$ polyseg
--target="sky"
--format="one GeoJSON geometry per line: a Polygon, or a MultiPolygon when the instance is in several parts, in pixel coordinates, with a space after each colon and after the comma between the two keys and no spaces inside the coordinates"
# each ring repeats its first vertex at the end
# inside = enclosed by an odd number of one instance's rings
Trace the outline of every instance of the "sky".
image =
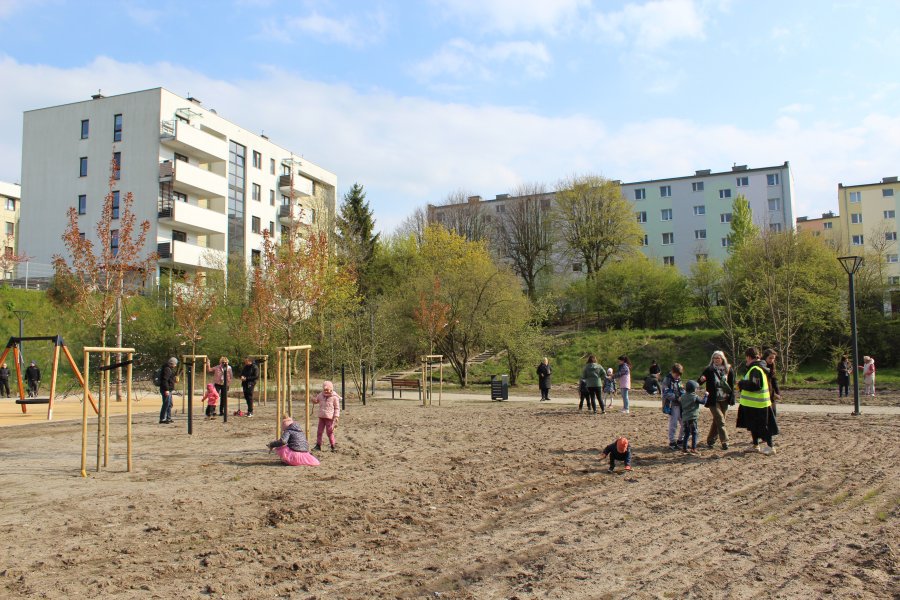
{"type": "Polygon", "coordinates": [[[727,170],[734,164],[762,167],[791,163],[795,188],[795,217],[837,210],[837,186],[870,183],[900,173],[899,0],[375,0],[117,0],[0,0],[0,181],[20,181],[22,111],[84,100],[99,90],[106,96],[157,87],[197,99],[246,130],[260,132],[338,176],[340,198],[355,182],[363,184],[379,230],[390,233],[416,209],[460,191],[489,198],[535,182],[552,190],[560,180],[575,174],[596,174],[626,182],[689,175],[698,169],[727,170]]]}

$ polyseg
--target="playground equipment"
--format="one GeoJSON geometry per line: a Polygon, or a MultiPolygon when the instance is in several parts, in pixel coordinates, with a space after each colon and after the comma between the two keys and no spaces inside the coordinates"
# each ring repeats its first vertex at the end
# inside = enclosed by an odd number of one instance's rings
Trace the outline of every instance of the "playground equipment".
{"type": "Polygon", "coordinates": [[[196,359],[202,359],[200,363],[203,374],[202,380],[203,382],[202,390],[206,389],[207,373],[204,366],[205,362],[208,358],[207,355],[182,355],[182,364],[185,369],[185,377],[182,378],[182,413],[185,413],[185,405],[187,394],[188,379],[187,372],[187,365],[190,364],[190,383],[193,384],[195,373],[195,366],[196,359]]]}
{"type": "Polygon", "coordinates": [[[266,353],[261,355],[250,355],[249,357],[255,360],[261,368],[261,374],[263,383],[261,392],[259,395],[259,400],[263,405],[267,405],[267,399],[268,365],[268,356],[266,353]]]}
{"type": "MultiPolygon", "coordinates": [[[[15,364],[19,396],[15,403],[21,405],[22,413],[27,413],[27,405],[36,404],[48,404],[48,420],[52,420],[53,401],[56,393],[56,388],[60,351],[64,353],[75,376],[79,383],[84,385],[84,379],[61,336],[55,336],[21,337],[11,337],[5,349],[0,357],[0,365],[4,362],[11,350],[15,364]],[[22,341],[51,341],[54,345],[53,360],[49,396],[43,397],[26,397],[25,387],[24,389],[20,360],[22,341]]],[[[98,413],[98,408],[92,396],[88,392],[85,402],[89,401],[95,413],[98,413]]]]}
{"type": "Polygon", "coordinates": [[[87,423],[88,417],[87,406],[89,399],[90,353],[100,354],[101,366],[96,369],[100,373],[97,433],[97,472],[101,471],[101,454],[103,467],[107,467],[109,451],[109,418],[110,372],[124,366],[126,367],[126,412],[127,434],[127,471],[131,473],[132,467],[132,368],[134,349],[113,347],[84,347],[84,378],[82,379],[83,395],[81,476],[86,478],[87,440],[87,423]],[[110,364],[111,354],[126,354],[126,360],[119,363],[110,364]]]}
{"type": "Polygon", "coordinates": [[[432,403],[433,390],[434,384],[433,379],[433,375],[437,367],[439,374],[439,406],[441,405],[443,381],[443,355],[423,355],[421,359],[421,373],[422,383],[421,387],[422,393],[422,406],[430,406],[432,403]]]}
{"type": "Polygon", "coordinates": [[[293,417],[293,410],[291,372],[291,357],[298,355],[300,351],[305,351],[305,403],[306,423],[305,434],[308,441],[309,437],[310,417],[310,389],[309,382],[311,345],[278,347],[277,352],[276,381],[276,437],[281,437],[281,418],[284,413],[293,417]]]}

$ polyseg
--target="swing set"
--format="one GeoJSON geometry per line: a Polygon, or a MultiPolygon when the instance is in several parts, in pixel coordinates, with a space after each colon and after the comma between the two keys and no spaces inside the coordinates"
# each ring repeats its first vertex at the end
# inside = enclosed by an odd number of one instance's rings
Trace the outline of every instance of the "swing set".
{"type": "MultiPolygon", "coordinates": [[[[52,420],[53,403],[56,392],[56,388],[59,365],[60,351],[64,353],[73,372],[80,385],[84,386],[84,379],[61,336],[18,337],[10,337],[5,349],[0,357],[0,365],[4,362],[11,351],[16,370],[16,377],[19,395],[15,403],[21,405],[22,413],[27,413],[27,405],[48,405],[47,420],[52,420]],[[23,374],[21,368],[21,346],[23,341],[51,341],[54,346],[49,396],[27,397],[23,381],[23,374]]],[[[86,401],[90,402],[95,414],[99,414],[97,405],[92,395],[88,391],[85,395],[86,401]]]]}

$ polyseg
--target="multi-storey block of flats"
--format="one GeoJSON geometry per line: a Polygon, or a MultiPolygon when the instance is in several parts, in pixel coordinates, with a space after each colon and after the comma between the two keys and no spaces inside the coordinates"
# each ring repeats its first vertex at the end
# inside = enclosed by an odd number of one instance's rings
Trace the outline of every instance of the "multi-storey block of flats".
{"type": "Polygon", "coordinates": [[[896,176],[885,177],[879,182],[846,186],[842,183],[838,185],[839,219],[842,246],[849,254],[864,255],[867,250],[878,254],[886,264],[887,284],[896,289],[900,284],[900,250],[898,250],[898,236],[897,215],[900,210],[900,182],[896,176]]]}
{"type": "MultiPolygon", "coordinates": [[[[21,188],[19,184],[9,183],[0,181],[0,228],[0,235],[2,235],[2,251],[6,257],[15,257],[19,251],[17,241],[19,230],[21,188]]],[[[4,279],[12,279],[15,271],[13,262],[1,261],[3,267],[0,271],[0,276],[4,279]]]]}
{"type": "Polygon", "coordinates": [[[225,269],[229,257],[240,256],[249,264],[259,256],[265,229],[279,240],[283,230],[294,225],[309,227],[328,222],[335,206],[336,176],[261,135],[253,134],[205,107],[196,98],[184,98],[161,88],[105,97],[99,94],[85,101],[24,112],[22,167],[22,192],[30,201],[21,216],[21,251],[47,264],[55,254],[67,256],[61,237],[67,225],[67,208],[75,207],[79,215],[79,230],[96,239],[95,228],[108,192],[112,165],[114,160],[113,217],[117,219],[119,198],[131,191],[137,222],[150,221],[147,252],[159,252],[157,275],[225,269]]]}
{"type": "MultiPolygon", "coordinates": [[[[688,273],[691,265],[699,260],[713,259],[723,261],[728,255],[728,236],[730,232],[733,202],[738,195],[743,195],[749,203],[755,223],[761,228],[778,231],[794,228],[794,208],[793,185],[789,161],[782,165],[759,168],[736,166],[727,171],[698,170],[692,175],[625,183],[620,183],[622,195],[632,203],[636,219],[643,229],[642,251],[648,256],[668,265],[676,266],[684,273],[688,273]]],[[[428,205],[428,217],[430,221],[450,223],[453,210],[473,211],[477,205],[493,220],[510,213],[508,206],[521,198],[500,193],[495,199],[484,200],[479,196],[472,196],[464,205],[428,205]]],[[[542,207],[552,211],[554,194],[550,193],[542,198],[542,207]]],[[[582,271],[582,264],[575,262],[565,266],[566,271],[582,271]]]]}

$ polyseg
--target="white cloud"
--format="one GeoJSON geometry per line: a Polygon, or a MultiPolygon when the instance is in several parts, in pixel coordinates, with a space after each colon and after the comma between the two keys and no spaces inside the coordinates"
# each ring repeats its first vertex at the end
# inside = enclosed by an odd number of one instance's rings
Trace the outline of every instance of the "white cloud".
{"type": "Polygon", "coordinates": [[[465,40],[456,39],[448,42],[435,54],[413,66],[412,71],[415,77],[421,81],[430,81],[444,77],[466,81],[474,79],[484,81],[495,80],[501,71],[510,72],[511,68],[515,68],[529,78],[542,78],[552,59],[544,44],[531,42],[501,42],[489,45],[477,45],[465,40]]]}
{"type": "Polygon", "coordinates": [[[166,15],[162,10],[146,8],[130,4],[125,7],[125,11],[131,20],[140,26],[152,29],[158,29],[159,21],[166,15]]]}
{"type": "Polygon", "coordinates": [[[685,39],[704,39],[704,29],[705,17],[693,0],[653,0],[642,4],[630,3],[618,11],[598,14],[594,18],[598,30],[607,40],[617,43],[626,44],[639,50],[656,50],[676,40],[685,39]]]}
{"type": "Polygon", "coordinates": [[[6,18],[19,11],[27,7],[34,8],[35,5],[43,4],[44,2],[40,0],[0,0],[0,19],[6,18]]]}
{"type": "Polygon", "coordinates": [[[562,29],[568,28],[572,24],[582,8],[591,6],[590,0],[443,0],[436,3],[447,17],[457,19],[471,25],[480,31],[494,31],[510,34],[520,32],[534,32],[557,33],[562,29]]]}
{"type": "Polygon", "coordinates": [[[384,14],[380,12],[369,13],[362,18],[352,16],[340,19],[329,17],[314,11],[304,16],[284,16],[270,19],[264,22],[262,34],[286,43],[303,36],[311,36],[325,42],[360,47],[378,41],[386,30],[386,20],[384,14]]]}

